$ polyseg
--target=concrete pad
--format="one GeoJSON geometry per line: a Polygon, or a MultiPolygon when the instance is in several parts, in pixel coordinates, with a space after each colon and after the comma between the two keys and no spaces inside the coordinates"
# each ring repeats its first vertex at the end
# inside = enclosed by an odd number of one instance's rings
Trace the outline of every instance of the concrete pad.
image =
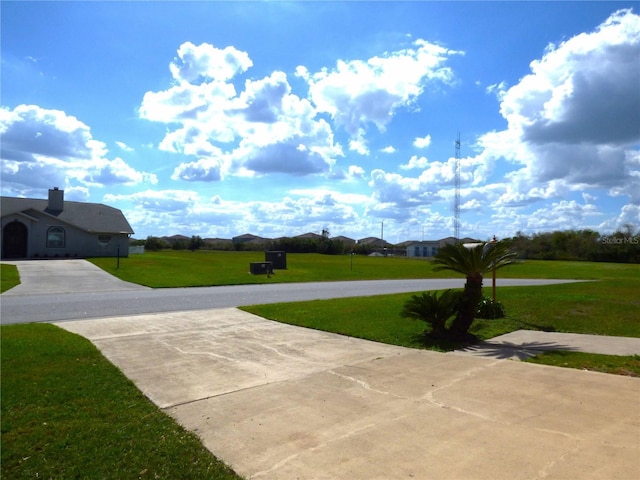
{"type": "Polygon", "coordinates": [[[89,339],[141,389],[151,400],[162,408],[271,383],[300,377],[330,368],[386,356],[404,353],[404,348],[272,322],[234,308],[205,310],[62,322],[57,325],[89,339]]]}
{"type": "Polygon", "coordinates": [[[443,356],[424,351],[313,374],[296,382],[283,382],[236,394],[227,395],[168,409],[171,415],[202,438],[205,446],[248,478],[363,479],[435,478],[439,479],[636,478],[639,473],[637,409],[631,407],[638,394],[638,383],[624,379],[614,382],[616,391],[622,398],[603,414],[600,410],[613,395],[601,392],[602,379],[581,381],[557,394],[548,391],[559,385],[571,383],[570,378],[534,370],[530,383],[520,372],[515,383],[505,383],[502,367],[522,367],[526,365],[476,359],[461,363],[454,355],[446,358],[455,365],[430,364],[432,359],[443,356]],[[404,396],[402,391],[381,389],[379,383],[405,384],[414,393],[404,396]],[[396,382],[395,373],[405,376],[402,382],[396,382]]]}
{"type": "MultiPolygon", "coordinates": [[[[20,284],[2,294],[3,296],[50,294],[81,293],[83,292],[94,293],[139,290],[150,290],[150,288],[120,280],[84,259],[55,259],[46,260],[11,261],[3,261],[2,263],[16,265],[20,276],[20,284]]],[[[116,259],[113,259],[115,265],[116,259]]]]}
{"type": "Polygon", "coordinates": [[[494,358],[520,360],[532,357],[546,351],[568,351],[623,356],[640,355],[640,338],[577,334],[573,333],[546,332],[526,330],[519,330],[490,339],[454,352],[452,353],[494,358]]]}
{"type": "Polygon", "coordinates": [[[184,426],[198,434],[206,447],[246,478],[259,479],[533,479],[623,479],[640,478],[640,379],[514,362],[407,349],[279,324],[233,309],[63,322],[57,325],[87,337],[147,395],[184,426]]]}

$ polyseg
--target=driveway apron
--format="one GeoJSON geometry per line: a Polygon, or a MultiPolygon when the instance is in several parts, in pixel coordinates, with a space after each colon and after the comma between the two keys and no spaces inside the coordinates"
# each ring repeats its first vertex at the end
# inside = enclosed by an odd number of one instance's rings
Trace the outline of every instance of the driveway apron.
{"type": "Polygon", "coordinates": [[[50,294],[85,293],[113,292],[124,291],[149,290],[149,288],[121,280],[83,259],[54,259],[48,260],[2,261],[4,263],[17,265],[20,277],[20,284],[3,293],[2,296],[50,294]]]}

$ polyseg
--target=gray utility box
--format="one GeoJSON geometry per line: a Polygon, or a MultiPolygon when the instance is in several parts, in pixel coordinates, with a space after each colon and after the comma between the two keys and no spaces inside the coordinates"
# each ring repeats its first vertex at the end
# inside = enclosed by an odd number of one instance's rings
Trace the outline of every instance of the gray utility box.
{"type": "Polygon", "coordinates": [[[250,262],[250,273],[255,275],[258,274],[269,274],[273,272],[272,262],[250,262]]]}
{"type": "Polygon", "coordinates": [[[268,261],[272,263],[274,269],[287,269],[286,260],[286,251],[265,251],[265,261],[268,261]]]}

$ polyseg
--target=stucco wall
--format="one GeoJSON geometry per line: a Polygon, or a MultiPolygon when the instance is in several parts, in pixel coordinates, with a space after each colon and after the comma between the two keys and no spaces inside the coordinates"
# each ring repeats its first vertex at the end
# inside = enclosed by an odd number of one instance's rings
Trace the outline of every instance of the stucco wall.
{"type": "Polygon", "coordinates": [[[431,257],[436,253],[439,246],[439,242],[418,242],[407,245],[407,257],[431,257]],[[416,252],[416,247],[418,247],[418,252],[416,252]]]}
{"type": "Polygon", "coordinates": [[[127,257],[129,253],[129,240],[127,234],[101,234],[85,232],[63,222],[58,222],[50,217],[41,216],[34,212],[29,215],[32,219],[20,214],[9,215],[2,218],[2,232],[5,225],[16,220],[25,225],[28,231],[27,250],[27,258],[85,257],[110,256],[116,256],[127,257]],[[61,227],[64,231],[64,247],[47,247],[47,233],[50,227],[61,227]]]}

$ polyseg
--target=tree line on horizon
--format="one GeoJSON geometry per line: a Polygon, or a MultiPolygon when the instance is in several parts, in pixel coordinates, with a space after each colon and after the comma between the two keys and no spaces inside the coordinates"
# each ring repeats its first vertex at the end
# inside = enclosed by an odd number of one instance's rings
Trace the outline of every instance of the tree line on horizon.
{"type": "MultiPolygon", "coordinates": [[[[640,263],[640,232],[634,231],[632,225],[626,225],[624,229],[608,235],[601,234],[596,231],[588,229],[580,230],[568,230],[538,233],[527,235],[519,232],[513,237],[504,239],[520,259],[589,261],[623,263],[640,263]]],[[[350,254],[368,255],[381,250],[373,244],[352,244],[324,236],[317,238],[303,238],[287,237],[259,242],[234,243],[229,240],[204,240],[199,236],[179,238],[172,241],[158,237],[150,236],[145,240],[137,240],[135,244],[144,245],[146,250],[154,251],[163,249],[188,250],[264,251],[268,250],[283,251],[291,253],[315,253],[335,255],[350,254]]],[[[406,249],[398,248],[387,248],[386,253],[392,255],[406,255],[406,249]]]]}
{"type": "Polygon", "coordinates": [[[166,249],[183,250],[201,250],[248,251],[262,251],[269,250],[293,253],[316,253],[334,255],[347,254],[351,253],[367,255],[376,251],[375,246],[368,244],[350,244],[338,239],[332,239],[327,236],[323,236],[319,238],[299,238],[285,237],[273,240],[269,240],[234,243],[230,240],[217,239],[213,240],[205,240],[198,236],[193,236],[189,239],[185,238],[169,239],[151,236],[144,240],[137,240],[131,244],[138,245],[144,245],[146,250],[154,251],[166,249]]]}
{"type": "Polygon", "coordinates": [[[640,263],[640,231],[634,231],[632,225],[626,225],[624,230],[618,230],[612,234],[604,235],[592,230],[569,230],[538,233],[531,235],[525,235],[519,232],[514,237],[507,239],[513,252],[517,252],[520,259],[559,260],[575,260],[620,263],[640,263]]]}

